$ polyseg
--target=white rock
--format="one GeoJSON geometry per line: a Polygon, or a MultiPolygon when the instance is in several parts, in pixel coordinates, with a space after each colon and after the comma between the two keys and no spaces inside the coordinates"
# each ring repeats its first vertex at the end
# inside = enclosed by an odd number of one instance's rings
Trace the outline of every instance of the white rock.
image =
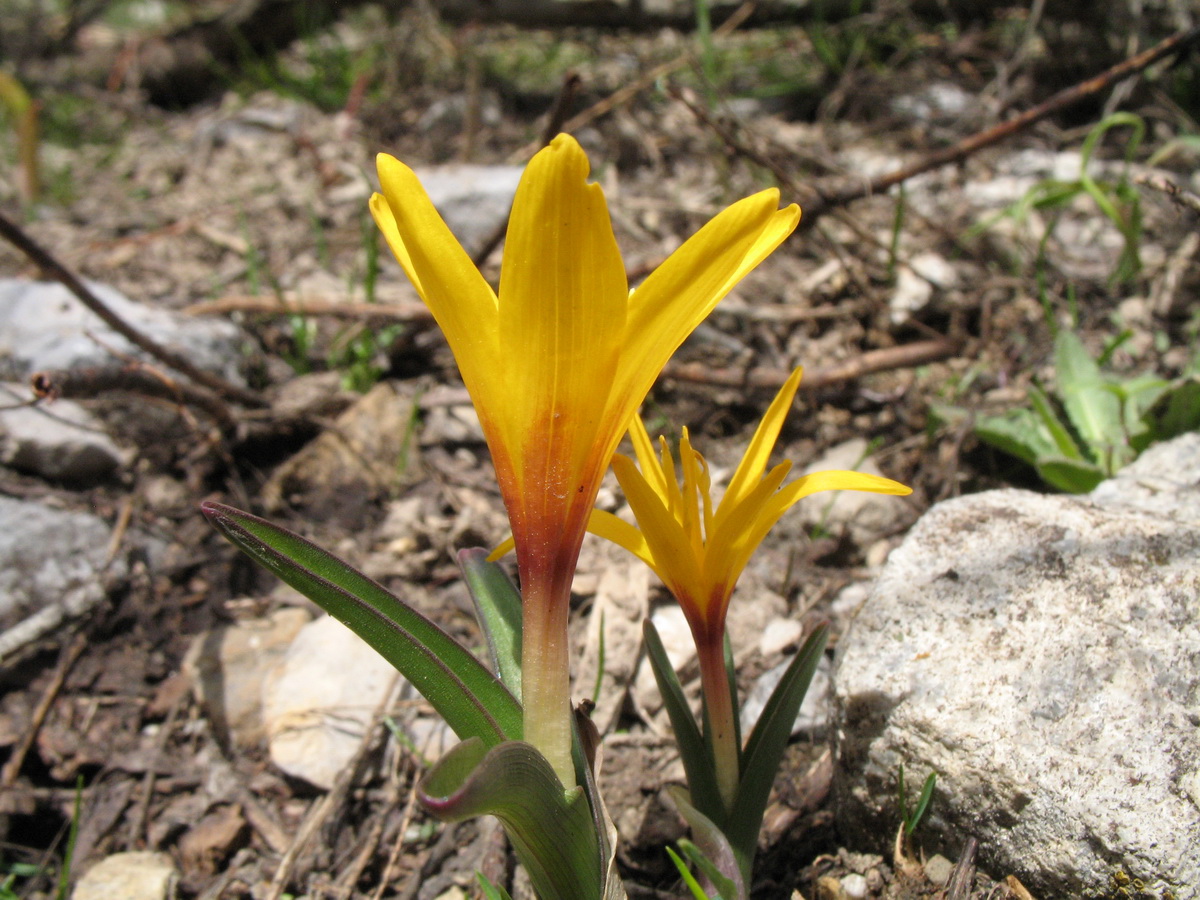
{"type": "MultiPolygon", "coordinates": [[[[667,656],[676,672],[679,672],[696,658],[695,644],[681,607],[673,602],[657,608],[650,617],[662,641],[667,656]]],[[[634,693],[639,706],[653,714],[662,708],[662,700],[647,656],[643,656],[637,670],[634,685],[634,693]]]]}
{"type": "Polygon", "coordinates": [[[1156,896],[1169,889],[1180,900],[1200,898],[1200,781],[1200,668],[1200,524],[1194,516],[1200,489],[1200,441],[1190,435],[1160,449],[1094,495],[1107,504],[1007,489],[951,500],[931,508],[889,559],[874,592],[840,644],[836,675],[839,819],[847,839],[875,840],[895,827],[896,770],[939,773],[936,798],[922,826],[923,842],[957,856],[965,834],[979,839],[983,867],[1015,874],[1037,896],[1106,894],[1116,871],[1141,880],[1156,896]],[[1156,491],[1161,514],[1152,513],[1156,491]]]}
{"type": "Polygon", "coordinates": [[[355,754],[374,715],[388,694],[403,687],[394,668],[341,622],[324,615],[302,628],[277,667],[269,674],[263,686],[263,707],[272,761],[287,774],[328,790],[355,754]]]}
{"type": "Polygon", "coordinates": [[[37,502],[0,497],[0,628],[14,627],[0,636],[0,659],[22,646],[26,638],[33,639],[65,619],[82,614],[106,596],[106,584],[124,576],[126,567],[123,556],[107,561],[111,530],[107,523],[93,514],[52,509],[37,502]],[[25,625],[31,626],[26,636],[25,625]]]}
{"type": "Polygon", "coordinates": [[[769,657],[782,652],[789,647],[798,646],[803,635],[803,626],[799,621],[793,618],[775,618],[768,623],[761,636],[759,650],[764,657],[769,657]]]}
{"type": "Polygon", "coordinates": [[[935,290],[944,290],[955,286],[958,282],[958,272],[940,253],[924,252],[915,255],[904,264],[898,267],[895,287],[889,300],[890,317],[895,324],[906,322],[916,313],[924,309],[934,295],[935,290]]]}
{"type": "MultiPolygon", "coordinates": [[[[822,656],[797,715],[791,733],[820,734],[828,728],[831,714],[830,701],[830,675],[831,665],[828,657],[822,656]]],[[[744,737],[749,735],[771,696],[795,655],[762,674],[743,699],[740,711],[740,724],[744,737]]]]}
{"type": "MultiPolygon", "coordinates": [[[[125,456],[108,435],[99,421],[79,404],[69,400],[58,400],[53,403],[34,407],[25,406],[0,410],[0,462],[11,468],[53,480],[79,485],[94,484],[106,478],[125,462],[125,456]]],[[[20,390],[20,386],[12,385],[13,390],[20,390]]]]}
{"type": "Polygon", "coordinates": [[[843,877],[840,882],[841,888],[845,896],[851,900],[863,900],[867,895],[867,880],[862,874],[852,873],[843,877]]]}
{"type": "Polygon", "coordinates": [[[305,609],[289,607],[277,610],[264,618],[243,620],[196,636],[185,659],[184,668],[191,678],[194,690],[209,719],[220,733],[236,748],[249,749],[265,745],[266,739],[262,699],[264,680],[285,655],[298,633],[312,618],[305,609]]]}
{"type": "MultiPolygon", "coordinates": [[[[60,284],[0,278],[0,377],[22,381],[35,371],[117,364],[114,353],[145,360],[146,355],[109,327],[60,284]]],[[[93,292],[116,314],[150,338],[182,353],[191,363],[236,382],[242,381],[238,368],[243,337],[239,329],[229,321],[192,317],[134,302],[107,285],[90,283],[93,292]]]]}
{"type": "Polygon", "coordinates": [[[110,855],[93,866],[79,879],[72,894],[73,900],[172,900],[175,896],[178,876],[170,855],[154,852],[124,852],[110,855]]]}
{"type": "Polygon", "coordinates": [[[890,102],[893,111],[898,114],[912,117],[922,121],[946,121],[960,118],[979,102],[975,95],[967,92],[953,82],[934,81],[925,85],[916,92],[899,96],[890,102]]]}

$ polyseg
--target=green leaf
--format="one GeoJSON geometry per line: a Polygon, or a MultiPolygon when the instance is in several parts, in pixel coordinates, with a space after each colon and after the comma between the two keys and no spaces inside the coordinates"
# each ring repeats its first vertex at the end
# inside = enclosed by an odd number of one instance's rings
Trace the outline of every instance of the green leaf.
{"type": "Polygon", "coordinates": [[[489,749],[476,737],[456,745],[429,773],[420,787],[420,802],[430,813],[448,822],[488,814],[500,819],[516,853],[525,868],[540,900],[602,900],[604,870],[591,811],[582,787],[565,790],[547,760],[531,745],[518,741],[507,741],[489,749]]]}
{"type": "Polygon", "coordinates": [[[442,716],[460,738],[477,737],[488,747],[522,735],[522,710],[512,693],[477,659],[432,622],[366,576],[304,538],[260,518],[221,504],[206,501],[200,508],[212,524],[237,547],[345,624],[399,670],[442,716]]]}
{"type": "Polygon", "coordinates": [[[1018,458],[1031,465],[1035,463],[1038,457],[1057,453],[1057,446],[1039,416],[1028,408],[1016,408],[1003,415],[981,418],[974,426],[976,435],[982,440],[1002,451],[1018,458]]]}
{"type": "Polygon", "coordinates": [[[788,667],[766,704],[748,739],[743,756],[742,778],[725,832],[736,852],[745,858],[744,870],[748,872],[756,849],[758,833],[776,774],[800,707],[825,648],[829,629],[827,624],[821,624],[813,631],[788,667]]]}
{"type": "Polygon", "coordinates": [[[933,793],[936,783],[936,772],[930,772],[925,781],[917,802],[916,806],[908,818],[906,829],[910,836],[924,816],[931,802],[933,793]]]}
{"type": "Polygon", "coordinates": [[[684,767],[692,804],[709,818],[720,820],[724,818],[725,812],[716,779],[714,762],[711,751],[701,734],[686,698],[657,631],[651,620],[646,618],[643,626],[644,640],[648,658],[662,699],[669,716],[684,767]]]}
{"type": "Polygon", "coordinates": [[[697,845],[685,839],[681,839],[678,844],[692,863],[714,887],[720,900],[741,900],[745,895],[741,887],[741,879],[735,880],[725,875],[709,857],[705,855],[697,845]]]}
{"type": "Polygon", "coordinates": [[[666,852],[695,900],[713,900],[703,889],[682,858],[668,846],[666,852]]]}
{"type": "Polygon", "coordinates": [[[511,896],[503,886],[494,885],[482,872],[476,871],[476,878],[484,895],[487,900],[512,900],[511,896]]]}
{"type": "Polygon", "coordinates": [[[488,551],[476,548],[459,551],[458,557],[469,591],[475,606],[477,619],[486,638],[493,663],[501,679],[519,702],[521,698],[522,606],[519,592],[504,569],[496,563],[487,561],[488,551]]]}
{"type": "Polygon", "coordinates": [[[1200,376],[1191,376],[1175,382],[1157,398],[1143,416],[1150,428],[1155,440],[1165,440],[1190,431],[1200,430],[1200,376]]]}
{"type": "Polygon", "coordinates": [[[1099,466],[1084,460],[1076,460],[1059,457],[1043,457],[1037,461],[1035,467],[1042,480],[1053,487],[1064,492],[1076,494],[1089,492],[1108,476],[1099,466]]]}
{"type": "Polygon", "coordinates": [[[752,858],[739,853],[731,844],[727,835],[708,817],[692,805],[688,792],[676,785],[668,785],[668,793],[680,813],[688,824],[696,845],[694,854],[688,851],[687,843],[680,840],[680,847],[696,863],[701,873],[724,900],[747,900],[748,894],[747,888],[752,858]]]}
{"type": "Polygon", "coordinates": [[[1074,332],[1063,330],[1058,335],[1055,345],[1055,361],[1057,381],[1057,391],[1069,418],[1084,442],[1092,452],[1093,461],[1098,462],[1108,474],[1113,474],[1111,459],[1114,449],[1125,445],[1125,435],[1120,400],[1107,388],[1107,384],[1097,365],[1074,332]]]}

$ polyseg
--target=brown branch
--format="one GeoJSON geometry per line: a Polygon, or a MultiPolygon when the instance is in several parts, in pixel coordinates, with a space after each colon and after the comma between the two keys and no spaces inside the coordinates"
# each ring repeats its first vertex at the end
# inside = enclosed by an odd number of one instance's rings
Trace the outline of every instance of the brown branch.
{"type": "Polygon", "coordinates": [[[0,788],[9,789],[14,785],[28,753],[32,747],[37,734],[64,684],[70,670],[88,644],[85,633],[81,631],[62,649],[53,675],[32,713],[30,722],[24,734],[0,772],[0,788]]]}
{"type": "Polygon", "coordinates": [[[810,229],[823,214],[858,199],[885,192],[892,187],[917,175],[945,165],[961,161],[977,151],[1016,134],[1037,122],[1093,96],[1142,71],[1157,61],[1185,49],[1200,39],[1200,26],[1178,32],[1151,48],[1111,67],[1098,75],[1058,92],[1046,101],[997,125],[974,134],[951,146],[933,152],[897,169],[869,181],[843,178],[802,188],[788,178],[780,183],[802,200],[803,214],[798,230],[810,229]]]}
{"type": "Polygon", "coordinates": [[[114,391],[124,392],[164,400],[199,409],[206,413],[227,433],[236,429],[237,422],[224,402],[218,397],[204,390],[186,383],[174,382],[140,365],[130,365],[119,367],[88,367],[69,370],[45,370],[33,374],[29,381],[36,396],[45,399],[89,399],[114,391]]]}
{"type": "Polygon", "coordinates": [[[312,298],[282,299],[276,297],[232,295],[215,300],[199,302],[182,309],[185,314],[197,316],[222,315],[237,312],[268,315],[295,315],[353,319],[361,321],[378,320],[405,322],[433,322],[433,316],[427,306],[418,302],[396,303],[364,303],[312,298]]]}
{"type": "MultiPolygon", "coordinates": [[[[800,389],[812,390],[840,382],[853,380],[872,373],[916,366],[949,358],[959,350],[960,344],[949,340],[929,340],[866,352],[855,358],[831,367],[806,369],[800,389]]],[[[764,388],[779,389],[791,374],[787,371],[765,368],[753,368],[746,370],[734,368],[719,369],[704,363],[672,363],[667,366],[662,375],[683,381],[728,387],[764,388]]]]}
{"type": "Polygon", "coordinates": [[[1154,174],[1149,174],[1136,177],[1133,182],[1165,194],[1178,206],[1189,211],[1193,215],[1200,214],[1200,196],[1182,187],[1164,175],[1154,174]]]}
{"type": "Polygon", "coordinates": [[[220,395],[250,407],[263,408],[269,404],[256,393],[235,385],[216,375],[200,369],[180,354],[162,345],[138,331],[117,315],[77,276],[15,223],[0,212],[0,234],[29,257],[40,269],[60,282],[90,310],[114,330],[155,359],[220,395]]]}

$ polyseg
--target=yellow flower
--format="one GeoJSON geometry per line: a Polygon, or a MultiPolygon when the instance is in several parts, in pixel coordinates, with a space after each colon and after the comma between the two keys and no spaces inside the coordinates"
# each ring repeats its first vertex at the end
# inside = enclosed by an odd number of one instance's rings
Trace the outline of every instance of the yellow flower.
{"type": "Polygon", "coordinates": [[[381,154],[377,161],[382,193],[371,197],[371,210],[394,254],[444,332],[481,420],[511,523],[521,578],[524,616],[522,675],[526,738],[548,758],[566,785],[571,784],[567,617],[570,586],[580,546],[603,474],[624,431],[669,356],[729,290],[788,236],[800,218],[797,206],[778,209],[778,191],[766,190],[727,208],[684,244],[634,291],[630,293],[601,188],[587,182],[589,167],[585,154],[571,136],[561,135],[532,159],[517,189],[506,238],[498,293],[492,290],[437,213],[414,173],[394,158],[381,154]]]}
{"type": "Polygon", "coordinates": [[[755,433],[720,502],[713,508],[708,466],[703,456],[693,449],[686,428],[679,445],[682,486],[678,483],[675,466],[664,438],[660,438],[659,458],[640,418],[634,417],[630,433],[640,469],[627,457],[617,453],[612,466],[638,523],[637,528],[607,512],[594,511],[588,529],[621,545],[647,563],[656,572],[681,605],[696,643],[708,718],[712,728],[722,797],[730,803],[737,785],[737,757],[723,648],[726,616],[731,594],[752,553],[784,512],[801,499],[822,490],[854,490],[905,496],[911,489],[889,479],[852,471],[825,471],[804,475],[784,485],[792,463],[785,461],[766,471],[767,462],[800,382],[802,369],[795,370],[777,395],[755,433]]]}

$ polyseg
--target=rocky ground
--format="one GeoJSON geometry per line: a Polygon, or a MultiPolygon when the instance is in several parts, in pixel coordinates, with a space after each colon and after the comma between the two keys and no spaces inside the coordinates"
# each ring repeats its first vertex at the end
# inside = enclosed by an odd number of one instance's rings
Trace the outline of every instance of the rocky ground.
{"type": "MultiPolygon", "coordinates": [[[[452,226],[494,279],[500,252],[482,253],[570,70],[580,78],[566,117],[605,189],[631,278],[637,280],[724,205],[772,183],[817,213],[729,298],[677,355],[643,411],[651,430],[674,435],[685,424],[719,478],[727,475],[786,372],[802,363],[807,377],[778,449],[801,468],[865,468],[913,485],[912,497],[816,496],[784,518],[742,578],[730,617],[747,714],[813,623],[832,620],[835,650],[894,548],[933,503],[1006,485],[1048,491],[1031,467],[978,441],[977,419],[1025,404],[1034,380],[1053,386],[1053,330],[1072,329],[1115,375],[1177,378],[1197,371],[1196,212],[1156,183],[1197,191],[1195,66],[1164,64],[888,191],[823,207],[811,188],[864,182],[988,127],[1167,35],[1070,21],[1063,10],[1000,4],[979,19],[949,8],[934,21],[899,3],[836,22],[805,20],[729,29],[706,43],[683,30],[541,29],[442,21],[428,3],[391,15],[369,3],[274,55],[252,54],[217,72],[214,98],[173,110],[149,103],[128,60],[180,20],[140,22],[127,3],[80,29],[66,46],[18,59],[17,74],[42,105],[41,197],[30,202],[14,136],[0,135],[0,208],[135,326],[257,397],[197,403],[180,375],[155,362],[136,385],[111,377],[137,351],[86,313],[13,245],[0,243],[0,374],[7,380],[0,468],[0,897],[53,897],[59,872],[142,874],[142,887],[76,897],[165,897],[173,879],[180,897],[456,897],[473,892],[473,871],[505,872],[503,838],[487,821],[440,827],[415,806],[413,785],[449,739],[422,702],[346,632],[226,545],[196,510],[213,498],[267,515],[342,555],[470,643],[479,640],[452,552],[499,542],[507,529],[482,437],[446,346],[377,237],[366,211],[376,152],[388,151],[417,168],[452,226]],[[28,408],[29,376],[54,371],[63,400],[28,408]],[[1091,147],[1093,127],[1116,110],[1137,115],[1143,138],[1122,118],[1091,147]],[[109,59],[100,81],[87,66],[109,59]]],[[[756,897],[1025,897],[1031,865],[987,845],[988,817],[955,811],[893,853],[896,818],[838,831],[829,665],[817,676],[765,821],[756,897]]],[[[679,896],[663,846],[686,834],[662,787],[683,775],[641,654],[640,621],[652,614],[690,690],[699,680],[678,613],[654,578],[615,549],[588,541],[575,585],[579,695],[601,682],[595,720],[605,736],[605,792],[624,841],[619,859],[637,896],[679,896]]],[[[904,761],[914,785],[936,764],[930,746],[904,761]]],[[[1122,883],[1114,868],[1111,896],[1169,896],[1122,883]]],[[[614,482],[599,502],[622,507],[614,482]]]]}

